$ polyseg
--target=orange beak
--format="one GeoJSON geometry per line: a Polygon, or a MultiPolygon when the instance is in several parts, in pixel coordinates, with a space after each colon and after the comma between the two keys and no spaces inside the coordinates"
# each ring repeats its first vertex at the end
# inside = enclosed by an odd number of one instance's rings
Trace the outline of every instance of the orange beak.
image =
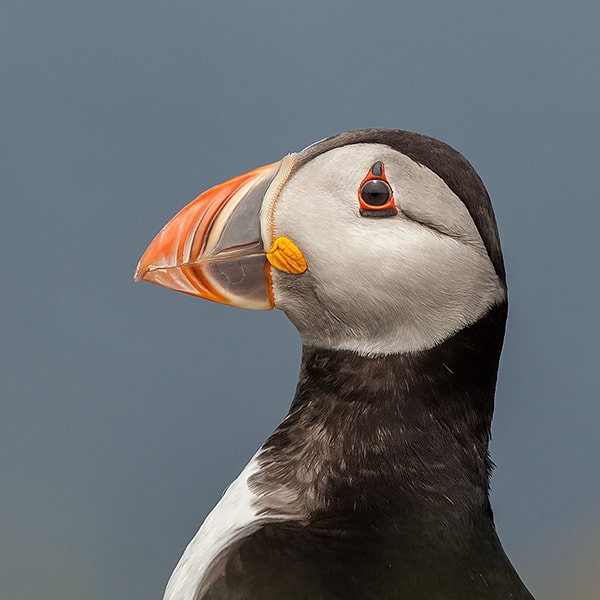
{"type": "Polygon", "coordinates": [[[274,306],[270,281],[269,268],[262,239],[260,214],[266,192],[280,170],[281,161],[237,177],[210,189],[199,196],[177,214],[158,234],[144,253],[136,269],[135,281],[142,280],[206,299],[243,308],[266,310],[274,306]]]}

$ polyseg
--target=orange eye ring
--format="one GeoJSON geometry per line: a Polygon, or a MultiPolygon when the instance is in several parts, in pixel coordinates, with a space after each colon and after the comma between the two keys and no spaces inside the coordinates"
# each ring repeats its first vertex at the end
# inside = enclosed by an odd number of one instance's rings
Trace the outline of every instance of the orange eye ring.
{"type": "Polygon", "coordinates": [[[371,217],[395,216],[398,212],[394,198],[393,191],[385,175],[385,167],[381,161],[377,161],[370,169],[368,174],[362,181],[358,189],[359,211],[361,216],[371,217]]]}

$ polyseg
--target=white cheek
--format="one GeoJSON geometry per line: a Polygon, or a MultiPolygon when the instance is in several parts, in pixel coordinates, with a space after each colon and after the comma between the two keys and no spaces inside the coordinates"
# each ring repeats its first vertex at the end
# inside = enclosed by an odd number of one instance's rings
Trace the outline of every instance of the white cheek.
{"type": "MultiPolygon", "coordinates": [[[[383,236],[369,245],[346,244],[343,251],[330,256],[328,262],[315,261],[313,276],[317,294],[327,306],[331,307],[342,323],[337,340],[329,340],[335,347],[360,351],[366,354],[414,351],[432,347],[453,333],[477,320],[494,304],[503,299],[503,292],[496,275],[486,255],[476,252],[469,246],[411,223],[405,223],[401,244],[395,247],[387,245],[383,236]]],[[[314,343],[319,343],[314,330],[307,333],[314,343]]]]}
{"type": "Polygon", "coordinates": [[[284,310],[296,325],[305,345],[354,350],[364,354],[407,352],[430,348],[481,317],[494,305],[505,298],[505,293],[466,207],[435,174],[388,148],[358,145],[331,152],[312,161],[290,179],[277,203],[275,214],[275,234],[290,237],[303,252],[308,264],[308,272],[299,276],[275,273],[273,278],[276,305],[284,310]],[[396,217],[362,218],[358,211],[358,187],[369,167],[382,156],[390,181],[406,183],[395,192],[400,212],[396,217]],[[445,235],[412,220],[419,217],[438,220],[449,234],[445,235]]]}

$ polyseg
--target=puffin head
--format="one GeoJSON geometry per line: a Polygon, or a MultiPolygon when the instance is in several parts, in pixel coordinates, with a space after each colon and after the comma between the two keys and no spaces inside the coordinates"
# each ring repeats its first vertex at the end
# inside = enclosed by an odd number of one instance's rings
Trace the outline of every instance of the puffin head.
{"type": "Polygon", "coordinates": [[[414,352],[432,348],[483,317],[495,306],[506,302],[505,273],[496,225],[489,197],[475,170],[461,154],[436,139],[405,131],[373,129],[348,132],[321,141],[276,162],[225,182],[201,194],[173,218],[154,239],[138,263],[135,278],[201,297],[242,308],[283,310],[298,329],[305,347],[351,350],[366,355],[414,352]]]}

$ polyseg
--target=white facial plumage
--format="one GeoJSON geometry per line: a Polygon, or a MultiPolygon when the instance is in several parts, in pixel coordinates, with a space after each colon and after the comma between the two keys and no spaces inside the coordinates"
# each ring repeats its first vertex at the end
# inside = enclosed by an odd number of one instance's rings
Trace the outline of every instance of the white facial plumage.
{"type": "Polygon", "coordinates": [[[280,235],[291,239],[300,249],[308,264],[308,271],[299,275],[272,270],[273,292],[276,306],[284,311],[297,328],[305,346],[357,351],[364,355],[410,352],[431,348],[480,318],[494,305],[506,299],[506,290],[496,272],[473,220],[464,204],[437,174],[403,154],[383,144],[359,143],[335,148],[313,158],[295,169],[270,203],[270,223],[263,222],[263,238],[267,245],[280,235]],[[390,217],[366,217],[359,214],[358,192],[361,183],[376,161],[382,161],[399,213],[390,217]]]}

